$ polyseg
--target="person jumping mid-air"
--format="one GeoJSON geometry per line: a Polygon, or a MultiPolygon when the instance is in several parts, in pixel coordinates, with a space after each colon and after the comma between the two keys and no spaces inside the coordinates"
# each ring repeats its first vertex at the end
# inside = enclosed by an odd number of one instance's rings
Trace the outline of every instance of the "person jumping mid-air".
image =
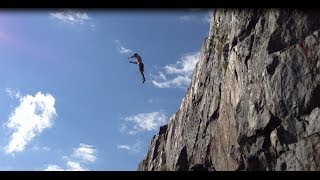
{"type": "Polygon", "coordinates": [[[141,74],[143,78],[143,83],[145,82],[144,69],[144,64],[142,63],[142,59],[136,52],[134,55],[129,58],[136,58],[136,61],[128,61],[131,63],[137,64],[139,65],[139,69],[141,74]]]}

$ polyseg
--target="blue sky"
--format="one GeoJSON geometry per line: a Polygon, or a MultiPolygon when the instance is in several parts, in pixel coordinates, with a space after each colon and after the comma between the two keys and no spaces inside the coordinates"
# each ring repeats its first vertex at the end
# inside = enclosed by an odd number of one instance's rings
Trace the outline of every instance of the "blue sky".
{"type": "Polygon", "coordinates": [[[47,10],[9,10],[0,12],[0,159],[0,170],[85,170],[108,171],[135,171],[139,163],[145,156],[152,137],[157,133],[160,126],[166,124],[173,113],[177,111],[189,84],[191,75],[198,58],[201,45],[208,34],[210,13],[209,9],[163,10],[103,10],[49,9],[47,10]],[[146,81],[143,85],[137,65],[129,63],[128,57],[134,53],[140,54],[145,66],[146,81]]]}

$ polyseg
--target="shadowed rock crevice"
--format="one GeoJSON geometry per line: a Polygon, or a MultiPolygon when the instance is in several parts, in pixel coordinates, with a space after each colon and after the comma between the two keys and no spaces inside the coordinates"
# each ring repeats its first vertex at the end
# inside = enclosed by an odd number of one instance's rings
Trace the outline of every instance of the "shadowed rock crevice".
{"type": "Polygon", "coordinates": [[[274,73],[276,68],[279,64],[279,62],[278,57],[275,57],[272,61],[272,63],[268,65],[267,66],[266,68],[269,75],[272,76],[274,73]]]}
{"type": "Polygon", "coordinates": [[[188,157],[187,148],[188,147],[184,146],[181,151],[177,162],[177,171],[188,171],[189,169],[189,164],[188,157]]]}
{"type": "Polygon", "coordinates": [[[314,109],[318,107],[320,107],[320,85],[319,85],[314,88],[314,89],[311,93],[310,100],[307,102],[306,107],[303,114],[310,114],[310,112],[314,109]]]}

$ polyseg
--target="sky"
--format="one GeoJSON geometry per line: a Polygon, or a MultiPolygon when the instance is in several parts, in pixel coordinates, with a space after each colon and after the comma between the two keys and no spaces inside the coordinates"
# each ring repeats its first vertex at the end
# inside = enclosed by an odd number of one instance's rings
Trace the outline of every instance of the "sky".
{"type": "Polygon", "coordinates": [[[208,34],[210,17],[212,16],[210,9],[143,10],[109,9],[92,10],[88,9],[56,9],[34,10],[0,10],[0,17],[0,164],[0,171],[136,171],[139,164],[146,155],[151,139],[158,131],[160,126],[167,124],[171,116],[177,111],[190,83],[193,70],[198,60],[201,46],[208,34]],[[142,83],[142,79],[138,66],[129,62],[133,53],[138,53],[142,58],[145,68],[146,83],[142,83]]]}

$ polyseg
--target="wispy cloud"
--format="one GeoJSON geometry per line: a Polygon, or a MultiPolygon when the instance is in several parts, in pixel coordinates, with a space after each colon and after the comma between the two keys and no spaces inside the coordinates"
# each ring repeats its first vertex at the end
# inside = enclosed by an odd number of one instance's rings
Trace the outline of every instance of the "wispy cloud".
{"type": "Polygon", "coordinates": [[[149,131],[156,130],[162,125],[167,122],[167,118],[166,115],[161,112],[152,112],[150,113],[142,113],[126,117],[126,118],[123,119],[127,122],[124,125],[123,123],[121,129],[120,127],[120,132],[125,132],[128,134],[133,135],[139,132],[145,131],[149,131]]]}
{"type": "Polygon", "coordinates": [[[63,11],[59,12],[50,13],[50,17],[51,17],[58,20],[68,24],[75,24],[86,25],[90,26],[93,30],[95,29],[95,25],[93,22],[91,17],[89,17],[87,13],[83,12],[68,10],[67,11],[63,11]]]}
{"type": "Polygon", "coordinates": [[[80,142],[79,147],[75,148],[72,154],[68,156],[63,156],[62,159],[66,160],[66,164],[62,167],[58,165],[54,164],[50,164],[45,168],[43,169],[46,171],[88,171],[89,169],[83,166],[86,164],[95,162],[97,158],[97,149],[94,148],[94,146],[85,144],[80,142]]]}
{"type": "Polygon", "coordinates": [[[117,48],[120,54],[129,54],[133,52],[131,49],[124,47],[120,41],[121,40],[115,40],[116,45],[117,43],[117,48]]]}
{"type": "Polygon", "coordinates": [[[195,20],[196,16],[194,15],[184,15],[182,16],[181,16],[178,18],[182,21],[190,21],[195,20]]]}
{"type": "Polygon", "coordinates": [[[174,64],[167,65],[163,68],[164,70],[158,72],[158,75],[152,75],[153,79],[152,82],[156,87],[161,88],[185,88],[189,85],[191,81],[191,77],[195,66],[199,59],[200,53],[201,52],[197,52],[193,53],[187,54],[181,57],[181,59],[174,64]]]}
{"type": "Polygon", "coordinates": [[[57,115],[55,107],[55,98],[50,94],[44,94],[40,92],[36,93],[35,96],[30,95],[22,96],[18,93],[14,93],[9,89],[7,89],[9,96],[19,98],[20,103],[11,114],[8,120],[5,125],[8,129],[12,131],[8,145],[5,148],[5,152],[10,154],[16,152],[23,151],[28,143],[37,136],[39,136],[45,129],[50,128],[53,124],[54,119],[57,115]]]}
{"type": "Polygon", "coordinates": [[[21,97],[21,93],[20,92],[18,89],[14,90],[13,90],[10,88],[6,88],[6,91],[10,97],[10,98],[15,99],[13,98],[19,99],[21,97]]]}
{"type": "Polygon", "coordinates": [[[190,9],[189,13],[181,16],[180,15],[179,20],[182,22],[188,22],[199,23],[197,22],[209,23],[213,13],[212,14],[212,10],[205,11],[201,9],[190,9]],[[204,12],[206,13],[203,13],[204,12]]]}
{"type": "Polygon", "coordinates": [[[137,141],[135,144],[131,145],[126,145],[128,144],[122,145],[118,145],[117,148],[119,150],[124,150],[130,153],[131,153],[135,154],[140,152],[142,144],[142,142],[141,141],[137,141]]]}
{"type": "Polygon", "coordinates": [[[48,151],[52,150],[48,147],[43,147],[35,146],[31,148],[31,150],[38,151],[48,151]]]}
{"type": "Polygon", "coordinates": [[[155,80],[152,81],[152,82],[156,87],[161,88],[185,88],[189,85],[191,80],[190,77],[186,76],[183,76],[179,75],[174,78],[167,81],[160,82],[155,80]]]}
{"type": "Polygon", "coordinates": [[[160,98],[150,98],[152,99],[148,99],[147,102],[151,104],[156,104],[160,103],[164,101],[164,99],[160,98]]]}
{"type": "Polygon", "coordinates": [[[213,12],[211,11],[207,13],[208,14],[203,17],[203,22],[208,23],[210,23],[213,17],[213,12]]]}
{"type": "Polygon", "coordinates": [[[45,171],[87,171],[90,169],[84,168],[83,168],[79,162],[69,161],[67,161],[66,164],[66,168],[63,168],[57,165],[51,165],[51,164],[47,166],[44,170],[45,171]]]}
{"type": "Polygon", "coordinates": [[[118,145],[117,148],[118,149],[130,150],[132,148],[128,145],[118,145]]]}
{"type": "Polygon", "coordinates": [[[66,11],[64,12],[60,12],[50,13],[50,16],[57,19],[67,23],[74,24],[78,23],[81,24],[85,23],[85,21],[87,21],[91,19],[86,13],[76,12],[70,11],[66,11]]]}

